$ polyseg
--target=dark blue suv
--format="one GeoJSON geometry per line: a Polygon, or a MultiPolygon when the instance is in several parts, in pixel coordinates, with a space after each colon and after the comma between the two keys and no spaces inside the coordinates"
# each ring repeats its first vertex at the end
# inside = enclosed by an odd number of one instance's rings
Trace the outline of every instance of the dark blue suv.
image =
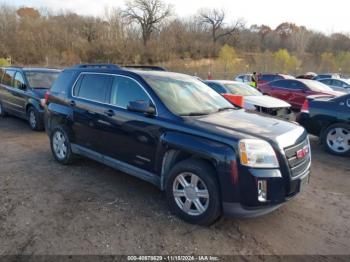
{"type": "Polygon", "coordinates": [[[209,87],[192,77],[182,74],[160,71],[134,70],[111,65],[80,65],[63,70],[47,96],[46,129],[50,138],[51,148],[55,159],[62,164],[70,164],[76,155],[87,157],[152,183],[166,192],[168,202],[171,210],[186,221],[207,226],[214,222],[223,214],[244,217],[250,217],[265,214],[277,208],[283,203],[298,194],[309,178],[311,159],[308,135],[302,126],[236,108],[209,87]]]}
{"type": "Polygon", "coordinates": [[[44,97],[45,92],[49,89],[58,76],[60,71],[55,69],[33,68],[10,67],[8,68],[0,68],[0,116],[3,116],[7,113],[28,120],[31,129],[39,131],[39,130],[43,130],[44,126],[43,117],[44,108],[41,104],[41,101],[44,97]]]}

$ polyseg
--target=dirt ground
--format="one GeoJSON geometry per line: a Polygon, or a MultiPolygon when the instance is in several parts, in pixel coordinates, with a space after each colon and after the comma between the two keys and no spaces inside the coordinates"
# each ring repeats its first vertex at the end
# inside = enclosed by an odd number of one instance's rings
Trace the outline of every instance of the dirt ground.
{"type": "Polygon", "coordinates": [[[68,167],[57,164],[52,157],[46,133],[32,132],[25,122],[11,117],[0,119],[0,255],[17,254],[33,254],[37,255],[56,254],[72,255],[97,254],[173,254],[182,255],[199,254],[220,255],[273,254],[277,255],[294,254],[350,254],[350,159],[331,156],[322,150],[316,138],[311,138],[313,154],[312,175],[310,183],[300,195],[273,213],[259,218],[251,219],[230,219],[224,218],[211,227],[201,227],[188,224],[174,217],[167,207],[164,195],[154,186],[89,160],[83,159],[68,167]]]}

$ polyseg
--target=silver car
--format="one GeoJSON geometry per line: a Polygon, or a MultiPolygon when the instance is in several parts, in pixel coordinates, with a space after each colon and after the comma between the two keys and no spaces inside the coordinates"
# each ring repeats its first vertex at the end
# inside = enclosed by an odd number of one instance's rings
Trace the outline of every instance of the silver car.
{"type": "Polygon", "coordinates": [[[350,93],[350,80],[348,79],[341,79],[331,78],[327,78],[325,79],[319,79],[318,81],[324,84],[325,84],[334,90],[337,91],[343,92],[350,93]]]}

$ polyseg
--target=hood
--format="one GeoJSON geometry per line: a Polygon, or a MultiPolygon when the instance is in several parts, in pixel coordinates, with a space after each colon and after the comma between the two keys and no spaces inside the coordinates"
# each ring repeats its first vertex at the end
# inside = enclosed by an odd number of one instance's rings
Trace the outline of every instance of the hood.
{"type": "Polygon", "coordinates": [[[269,108],[288,108],[292,106],[288,103],[282,100],[269,96],[263,95],[265,96],[245,96],[244,99],[245,103],[262,107],[269,108]]]}
{"type": "Polygon", "coordinates": [[[33,93],[35,94],[40,98],[44,98],[45,94],[49,89],[47,88],[35,88],[34,90],[33,88],[33,93]]]}
{"type": "Polygon", "coordinates": [[[246,137],[251,137],[260,138],[268,141],[277,143],[280,148],[284,148],[295,144],[297,141],[305,132],[304,128],[298,125],[293,123],[252,112],[248,112],[242,109],[240,110],[231,110],[199,117],[191,119],[191,124],[214,133],[230,136],[239,133],[246,137]]]}

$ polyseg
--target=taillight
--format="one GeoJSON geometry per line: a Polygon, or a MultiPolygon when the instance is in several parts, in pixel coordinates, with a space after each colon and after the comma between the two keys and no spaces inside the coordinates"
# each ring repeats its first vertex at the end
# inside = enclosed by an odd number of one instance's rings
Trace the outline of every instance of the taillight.
{"type": "Polygon", "coordinates": [[[41,99],[41,106],[44,107],[48,104],[48,101],[50,93],[51,92],[47,91],[44,96],[44,99],[41,99]]]}
{"type": "Polygon", "coordinates": [[[309,113],[309,103],[307,99],[306,98],[302,106],[301,111],[301,112],[305,113],[309,113]]]}

